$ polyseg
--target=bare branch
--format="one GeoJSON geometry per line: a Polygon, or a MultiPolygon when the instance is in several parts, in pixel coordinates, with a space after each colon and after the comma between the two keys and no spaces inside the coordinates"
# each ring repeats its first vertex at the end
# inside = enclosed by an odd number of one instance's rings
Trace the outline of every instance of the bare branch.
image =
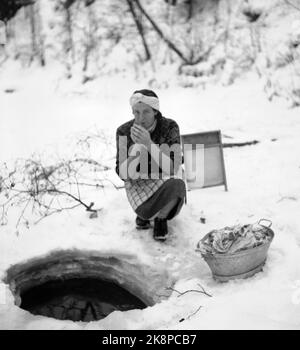
{"type": "Polygon", "coordinates": [[[134,0],[137,6],[143,14],[151,24],[155,30],[158,34],[168,46],[168,47],[176,53],[185,63],[189,64],[190,62],[191,61],[187,58],[185,56],[177,47],[176,45],[165,36],[163,32],[160,28],[156,23],[149,15],[145,10],[141,4],[139,0],[134,0]]]}
{"type": "MultiPolygon", "coordinates": [[[[87,200],[83,199],[81,192],[83,187],[88,187],[97,189],[101,188],[105,188],[106,184],[112,184],[116,190],[121,188],[114,184],[110,179],[106,179],[103,173],[109,169],[109,167],[94,159],[88,156],[76,157],[70,160],[59,159],[58,162],[51,165],[45,165],[40,155],[34,155],[29,159],[17,159],[10,170],[6,163],[0,165],[0,222],[2,225],[7,224],[7,214],[11,207],[20,207],[21,213],[16,222],[17,227],[22,221],[28,225],[27,214],[29,211],[33,222],[37,223],[44,218],[55,213],[75,208],[82,205],[86,211],[93,213],[97,213],[100,209],[94,208],[95,204],[91,199],[87,200]]],[[[91,137],[88,142],[95,139],[91,137]]]]}
{"type": "Polygon", "coordinates": [[[194,290],[194,289],[183,291],[185,292],[181,292],[171,287],[166,288],[167,290],[171,290],[179,294],[177,297],[180,297],[188,293],[195,292],[197,293],[201,293],[207,295],[207,296],[212,297],[212,295],[206,292],[203,287],[199,284],[198,284],[201,289],[202,290],[194,290]]]}
{"type": "Polygon", "coordinates": [[[34,222],[35,226],[37,224],[44,219],[52,215],[63,211],[64,210],[71,210],[76,208],[80,206],[81,205],[80,203],[73,206],[69,207],[67,207],[63,208],[54,210],[51,212],[46,214],[36,221],[34,222]]]}
{"type": "Polygon", "coordinates": [[[295,9],[299,11],[300,11],[300,4],[299,7],[292,2],[293,1],[288,0],[284,0],[287,4],[291,6],[295,9]]]}
{"type": "Polygon", "coordinates": [[[195,312],[194,312],[187,317],[187,319],[189,319],[197,313],[198,313],[203,306],[200,305],[195,312]]]}
{"type": "Polygon", "coordinates": [[[18,219],[16,225],[16,229],[19,225],[20,221],[24,216],[24,213],[26,210],[31,200],[31,199],[32,198],[28,199],[26,204],[23,209],[18,219]]]}
{"type": "Polygon", "coordinates": [[[151,58],[151,54],[144,34],[144,30],[143,26],[138,17],[133,4],[133,0],[127,0],[127,3],[129,7],[131,13],[137,28],[138,32],[141,37],[144,48],[146,55],[146,60],[150,60],[151,58]]]}

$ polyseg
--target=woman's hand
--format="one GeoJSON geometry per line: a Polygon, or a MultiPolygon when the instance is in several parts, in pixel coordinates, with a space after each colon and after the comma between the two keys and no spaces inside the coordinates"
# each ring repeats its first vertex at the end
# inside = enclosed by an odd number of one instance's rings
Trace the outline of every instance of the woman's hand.
{"type": "Polygon", "coordinates": [[[134,124],[131,128],[131,136],[132,140],[136,143],[142,144],[148,148],[146,149],[149,149],[152,142],[150,135],[150,134],[146,129],[141,126],[134,124]]]}

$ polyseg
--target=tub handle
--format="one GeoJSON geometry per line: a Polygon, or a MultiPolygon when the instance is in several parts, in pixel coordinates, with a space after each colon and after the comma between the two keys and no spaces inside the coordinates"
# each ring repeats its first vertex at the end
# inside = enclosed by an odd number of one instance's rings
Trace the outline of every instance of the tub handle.
{"type": "Polygon", "coordinates": [[[263,225],[263,224],[261,225],[268,227],[269,229],[272,225],[272,221],[271,220],[262,218],[262,220],[261,218],[258,222],[259,225],[261,221],[267,221],[269,224],[269,226],[263,225]]]}

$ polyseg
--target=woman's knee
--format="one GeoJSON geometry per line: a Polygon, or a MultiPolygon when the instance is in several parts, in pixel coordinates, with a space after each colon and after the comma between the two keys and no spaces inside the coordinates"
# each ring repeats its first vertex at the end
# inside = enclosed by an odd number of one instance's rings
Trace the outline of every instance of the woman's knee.
{"type": "Polygon", "coordinates": [[[172,210],[175,206],[177,206],[179,199],[177,198],[175,198],[171,200],[159,211],[158,216],[158,217],[165,218],[168,216],[168,215],[172,210]]]}

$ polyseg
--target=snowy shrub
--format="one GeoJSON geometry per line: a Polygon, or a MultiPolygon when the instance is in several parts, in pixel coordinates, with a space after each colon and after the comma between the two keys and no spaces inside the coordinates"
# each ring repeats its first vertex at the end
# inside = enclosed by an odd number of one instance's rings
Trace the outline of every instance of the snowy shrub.
{"type": "Polygon", "coordinates": [[[91,156],[90,150],[97,145],[97,149],[99,153],[99,142],[104,148],[108,141],[103,133],[90,133],[77,140],[77,148],[74,149],[73,157],[54,157],[48,154],[35,154],[27,159],[18,159],[14,163],[9,165],[5,163],[0,165],[0,224],[3,225],[7,223],[9,213],[14,207],[18,207],[21,213],[17,219],[16,226],[21,223],[29,225],[30,220],[36,223],[48,216],[65,210],[69,210],[81,206],[88,212],[95,213],[98,211],[94,207],[94,201],[90,200],[83,190],[87,188],[94,189],[92,196],[95,195],[95,190],[102,189],[109,184],[115,185],[104,174],[110,169],[101,160],[91,156]]]}

